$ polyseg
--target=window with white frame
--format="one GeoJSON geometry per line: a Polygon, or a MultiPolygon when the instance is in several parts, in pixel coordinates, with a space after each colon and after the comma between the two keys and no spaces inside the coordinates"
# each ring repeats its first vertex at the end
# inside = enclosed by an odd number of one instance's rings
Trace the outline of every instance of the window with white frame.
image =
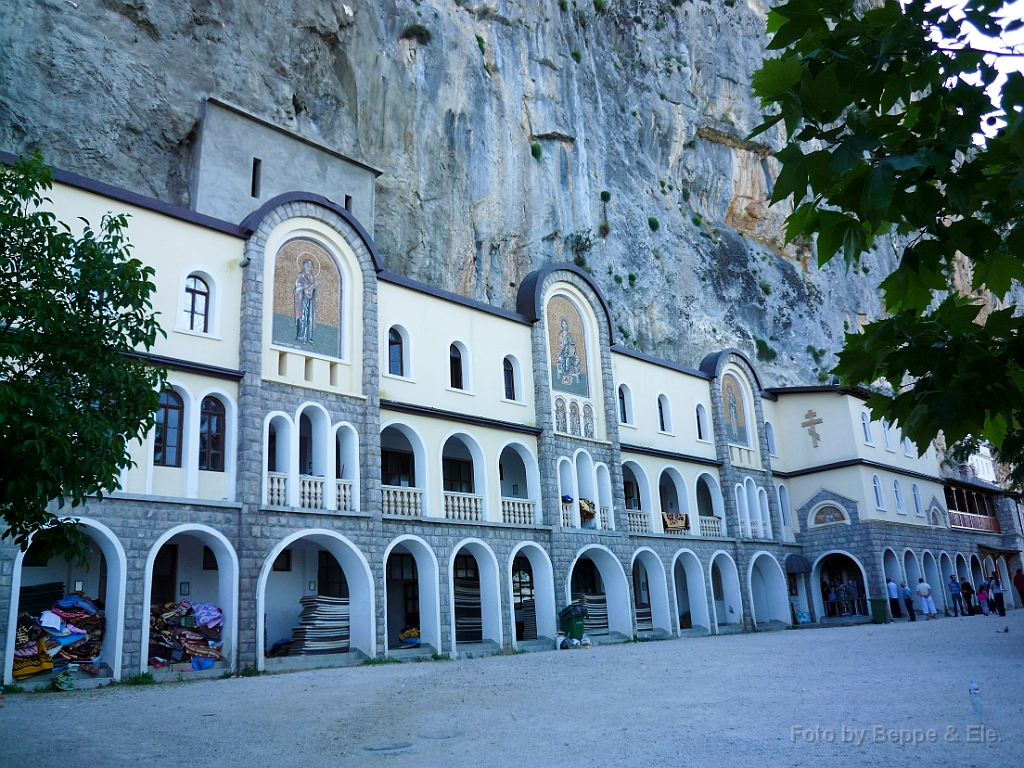
{"type": "Polygon", "coordinates": [[[901,514],[906,514],[906,509],[903,497],[901,482],[897,479],[893,479],[893,489],[896,506],[896,511],[901,514]]]}
{"type": "Polygon", "coordinates": [[[891,452],[894,451],[892,436],[890,432],[890,424],[884,417],[881,421],[881,425],[883,432],[883,436],[886,450],[891,452]]]}
{"type": "Polygon", "coordinates": [[[862,429],[865,443],[869,445],[874,445],[872,435],[869,415],[865,412],[861,412],[862,429]]]}
{"type": "Polygon", "coordinates": [[[396,325],[389,328],[387,341],[388,350],[387,373],[393,376],[406,378],[410,376],[410,352],[408,335],[403,327],[396,325]]]}
{"type": "Polygon", "coordinates": [[[766,421],[765,424],[766,440],[767,442],[769,455],[773,456],[777,456],[776,442],[773,427],[771,423],[766,421]]]}
{"type": "Polygon", "coordinates": [[[463,344],[459,342],[455,342],[450,345],[449,356],[450,380],[449,388],[460,390],[466,390],[466,371],[465,367],[467,355],[465,353],[465,348],[463,344]]]}
{"type": "Polygon", "coordinates": [[[185,284],[184,307],[184,329],[200,333],[210,333],[211,297],[211,292],[208,282],[197,274],[190,274],[187,278],[185,284]]]}
{"type": "Polygon", "coordinates": [[[663,394],[658,397],[657,405],[658,409],[658,416],[659,430],[664,433],[672,433],[671,411],[668,399],[666,395],[663,394]]]}
{"type": "Polygon", "coordinates": [[[697,434],[697,439],[703,441],[710,441],[711,437],[707,416],[707,412],[703,404],[697,403],[695,410],[697,434]]]}
{"type": "Polygon", "coordinates": [[[913,482],[912,487],[912,494],[916,516],[925,516],[925,514],[919,488],[917,484],[913,482]]]}
{"type": "Polygon", "coordinates": [[[618,408],[618,416],[620,424],[633,424],[633,416],[631,394],[629,388],[624,384],[620,384],[618,388],[617,398],[618,408]]]}
{"type": "Polygon", "coordinates": [[[522,402],[522,384],[520,380],[520,368],[517,359],[511,355],[507,355],[503,360],[503,387],[504,399],[509,401],[522,402]]]}
{"type": "Polygon", "coordinates": [[[882,510],[886,510],[882,483],[878,475],[872,475],[872,483],[874,492],[876,508],[882,510]]]}

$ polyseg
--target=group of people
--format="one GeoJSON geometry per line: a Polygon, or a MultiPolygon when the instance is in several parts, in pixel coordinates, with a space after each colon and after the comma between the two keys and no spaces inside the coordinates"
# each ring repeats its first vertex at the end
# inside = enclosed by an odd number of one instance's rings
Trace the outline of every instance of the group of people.
{"type": "MultiPolygon", "coordinates": [[[[959,579],[951,573],[947,585],[951,598],[950,602],[954,617],[965,616],[972,616],[977,614],[1006,616],[1003,585],[997,573],[992,573],[987,581],[980,581],[976,590],[966,578],[959,579]]],[[[886,578],[886,586],[892,615],[894,619],[903,617],[903,609],[900,602],[905,606],[910,621],[916,621],[916,613],[914,603],[915,592],[920,599],[923,611],[927,620],[938,619],[937,609],[931,585],[921,578],[913,591],[904,581],[897,585],[892,579],[886,578]]],[[[1013,583],[1024,603],[1024,569],[1018,568],[1013,583]]]]}

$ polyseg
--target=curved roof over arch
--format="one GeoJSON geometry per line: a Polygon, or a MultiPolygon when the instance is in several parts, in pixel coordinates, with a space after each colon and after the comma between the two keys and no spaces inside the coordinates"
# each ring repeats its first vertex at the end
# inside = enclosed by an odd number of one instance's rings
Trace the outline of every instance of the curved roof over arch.
{"type": "Polygon", "coordinates": [[[563,271],[572,273],[584,281],[597,297],[607,323],[610,337],[615,331],[610,309],[602,292],[585,271],[575,265],[566,263],[553,263],[529,273],[522,281],[517,296],[517,309],[518,313],[525,316],[531,323],[539,321],[543,314],[543,300],[542,289],[547,276],[556,271],[563,271]]]}

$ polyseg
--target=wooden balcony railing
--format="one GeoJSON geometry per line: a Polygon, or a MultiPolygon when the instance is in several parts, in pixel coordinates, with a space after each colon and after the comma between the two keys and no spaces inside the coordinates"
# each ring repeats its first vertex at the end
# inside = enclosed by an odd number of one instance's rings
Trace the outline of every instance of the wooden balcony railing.
{"type": "Polygon", "coordinates": [[[984,515],[980,515],[961,512],[951,510],[949,513],[951,526],[957,528],[993,533],[1001,533],[1001,529],[998,518],[984,515]]]}

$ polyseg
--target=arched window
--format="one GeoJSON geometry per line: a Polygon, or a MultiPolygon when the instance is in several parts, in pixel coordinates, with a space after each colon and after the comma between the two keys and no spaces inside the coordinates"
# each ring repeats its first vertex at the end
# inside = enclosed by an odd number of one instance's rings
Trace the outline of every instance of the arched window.
{"type": "Polygon", "coordinates": [[[909,437],[905,437],[903,440],[903,444],[904,452],[905,456],[912,457],[915,455],[915,447],[909,437]]]}
{"type": "Polygon", "coordinates": [[[893,489],[896,505],[897,512],[901,514],[905,514],[906,510],[902,493],[902,488],[899,480],[894,478],[893,485],[893,489]]]}
{"type": "Polygon", "coordinates": [[[155,466],[181,467],[181,459],[182,435],[184,408],[182,398],[172,390],[161,392],[156,419],[154,441],[154,451],[153,462],[155,466]]]}
{"type": "Polygon", "coordinates": [[[870,419],[866,412],[861,412],[861,419],[865,444],[874,445],[871,432],[870,419]]]}
{"type": "Polygon", "coordinates": [[[659,428],[661,432],[668,433],[672,433],[671,410],[667,397],[663,394],[658,396],[658,410],[659,428]]]}
{"type": "Polygon", "coordinates": [[[202,399],[200,415],[199,446],[199,469],[202,470],[224,472],[225,420],[225,407],[217,397],[209,396],[202,399]]]}
{"type": "Polygon", "coordinates": [[[705,441],[710,440],[710,432],[707,420],[707,413],[703,404],[698,403],[695,410],[696,414],[697,440],[705,441]]]}
{"type": "Polygon", "coordinates": [[[919,488],[917,484],[913,482],[912,487],[912,493],[916,516],[924,516],[925,514],[919,488]]]}
{"type": "Polygon", "coordinates": [[[767,441],[769,455],[773,456],[777,456],[776,444],[773,426],[771,423],[766,421],[765,424],[766,441],[767,441]]]}
{"type": "Polygon", "coordinates": [[[883,432],[883,436],[886,450],[890,451],[894,451],[892,440],[892,436],[890,432],[890,425],[887,419],[883,418],[881,421],[881,425],[883,432]]]}
{"type": "Polygon", "coordinates": [[[207,283],[200,277],[193,274],[187,278],[185,288],[184,312],[185,316],[185,327],[189,330],[204,333],[209,333],[210,290],[207,283]]]}
{"type": "Polygon", "coordinates": [[[885,504],[882,484],[878,475],[872,475],[872,481],[876,505],[876,509],[885,510],[885,504]]]}
{"type": "Polygon", "coordinates": [[[517,401],[516,381],[515,370],[512,362],[509,357],[505,357],[503,361],[504,394],[505,400],[517,401]]]}
{"type": "Polygon", "coordinates": [[[395,376],[405,376],[405,341],[403,336],[397,328],[393,327],[389,330],[388,343],[388,373],[395,376]]]}
{"type": "Polygon", "coordinates": [[[619,421],[623,424],[632,424],[632,409],[631,396],[629,388],[623,384],[618,387],[618,399],[619,421]]]}
{"type": "Polygon", "coordinates": [[[450,345],[450,386],[454,389],[464,390],[463,363],[462,354],[460,348],[455,344],[450,345]]]}

